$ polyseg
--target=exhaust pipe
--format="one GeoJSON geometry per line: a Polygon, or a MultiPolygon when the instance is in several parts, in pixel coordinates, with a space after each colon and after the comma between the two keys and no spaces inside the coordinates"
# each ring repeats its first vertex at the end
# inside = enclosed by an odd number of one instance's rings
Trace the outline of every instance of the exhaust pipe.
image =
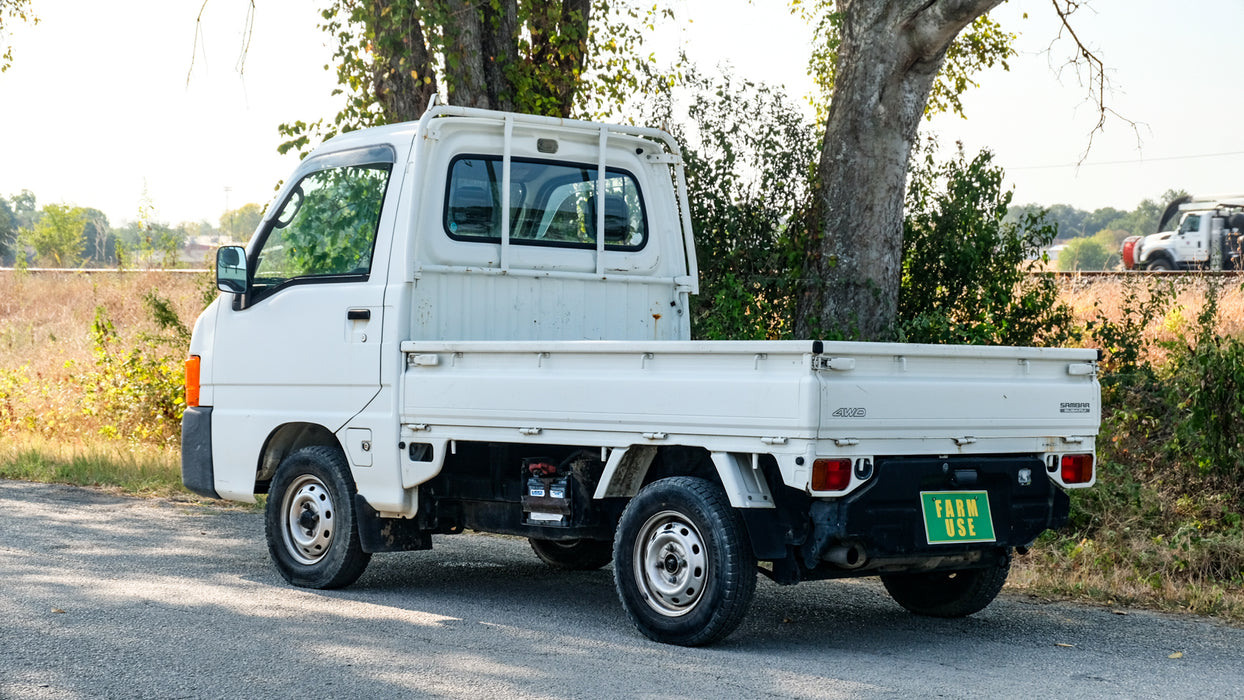
{"type": "Polygon", "coordinates": [[[867,557],[865,549],[858,543],[832,546],[824,555],[824,559],[840,567],[847,569],[857,569],[867,564],[867,557]]]}

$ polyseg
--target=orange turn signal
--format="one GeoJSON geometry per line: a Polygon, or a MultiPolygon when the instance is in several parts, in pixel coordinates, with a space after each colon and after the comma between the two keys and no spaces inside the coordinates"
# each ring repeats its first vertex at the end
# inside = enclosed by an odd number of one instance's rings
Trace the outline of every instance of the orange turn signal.
{"type": "Polygon", "coordinates": [[[185,401],[187,407],[195,407],[199,406],[200,398],[200,366],[201,360],[200,356],[195,356],[191,355],[185,362],[185,401]]]}

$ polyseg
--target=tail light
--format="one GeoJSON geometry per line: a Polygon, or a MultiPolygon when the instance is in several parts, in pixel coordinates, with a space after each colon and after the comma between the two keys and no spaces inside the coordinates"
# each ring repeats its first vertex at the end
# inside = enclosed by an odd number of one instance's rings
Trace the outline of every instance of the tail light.
{"type": "Polygon", "coordinates": [[[187,407],[195,407],[199,406],[200,398],[200,364],[201,360],[200,356],[190,356],[185,362],[185,401],[187,407]]]}
{"type": "Polygon", "coordinates": [[[1094,470],[1094,454],[1069,454],[1061,456],[1060,473],[1063,483],[1070,484],[1088,483],[1093,480],[1094,470]]]}
{"type": "Polygon", "coordinates": [[[839,458],[837,459],[816,459],[813,463],[811,482],[812,491],[844,491],[850,483],[852,470],[852,460],[847,458],[839,458]]]}

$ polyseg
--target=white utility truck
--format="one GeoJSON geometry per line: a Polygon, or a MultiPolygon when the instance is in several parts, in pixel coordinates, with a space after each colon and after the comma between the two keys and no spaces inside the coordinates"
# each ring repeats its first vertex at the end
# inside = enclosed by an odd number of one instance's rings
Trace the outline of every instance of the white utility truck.
{"type": "Polygon", "coordinates": [[[611,563],[623,609],[641,632],[657,641],[694,646],[719,640],[741,623],[760,571],[780,584],[878,574],[896,601],[915,613],[951,617],[978,612],[1000,592],[1014,553],[1068,518],[1068,489],[1091,486],[1100,409],[1095,350],[797,341],[690,341],[688,301],[697,290],[697,270],[679,148],[667,133],[650,129],[439,106],[418,121],[348,133],[319,146],[290,177],[247,247],[220,248],[216,275],[222,294],[196,321],[187,367],[188,408],[183,421],[183,481],[196,494],[247,502],[267,493],[266,534],[279,573],[295,586],[332,589],[356,581],[375,552],[427,549],[435,536],[473,530],[527,537],[538,557],[556,568],[593,569],[611,563]]]}
{"type": "Polygon", "coordinates": [[[1169,203],[1158,225],[1158,233],[1142,236],[1131,236],[1124,240],[1122,259],[1125,268],[1158,271],[1185,270],[1241,270],[1241,233],[1244,229],[1244,194],[1216,195],[1184,196],[1169,203]],[[1176,220],[1179,225],[1171,230],[1166,227],[1176,220]]]}

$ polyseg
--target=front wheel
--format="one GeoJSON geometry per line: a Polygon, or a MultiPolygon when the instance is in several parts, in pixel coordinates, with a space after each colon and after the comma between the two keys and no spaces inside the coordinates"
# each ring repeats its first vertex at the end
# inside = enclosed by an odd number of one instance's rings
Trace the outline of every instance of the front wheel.
{"type": "Polygon", "coordinates": [[[882,574],[881,579],[890,596],[905,609],[916,614],[935,617],[952,618],[962,617],[978,612],[988,606],[1001,591],[1009,572],[1010,556],[1009,551],[998,564],[984,568],[912,574],[882,574]]]}
{"type": "Polygon", "coordinates": [[[265,515],[266,536],[270,554],[280,574],[291,584],[302,587],[324,589],[344,587],[354,582],[365,570],[371,555],[361,549],[353,500],[353,481],[343,454],[329,447],[311,446],[292,452],[281,462],[271,483],[265,515]]]}
{"type": "Polygon", "coordinates": [[[614,571],[616,588],[628,618],[649,638],[658,642],[688,646],[704,645],[720,640],[732,632],[742,621],[755,590],[756,564],[743,523],[720,488],[702,478],[674,477],[657,481],[643,488],[626,508],[619,523],[614,544],[614,571]]]}
{"type": "Polygon", "coordinates": [[[1148,264],[1147,269],[1151,271],[1172,271],[1174,268],[1173,264],[1165,258],[1157,258],[1148,264]]]}

